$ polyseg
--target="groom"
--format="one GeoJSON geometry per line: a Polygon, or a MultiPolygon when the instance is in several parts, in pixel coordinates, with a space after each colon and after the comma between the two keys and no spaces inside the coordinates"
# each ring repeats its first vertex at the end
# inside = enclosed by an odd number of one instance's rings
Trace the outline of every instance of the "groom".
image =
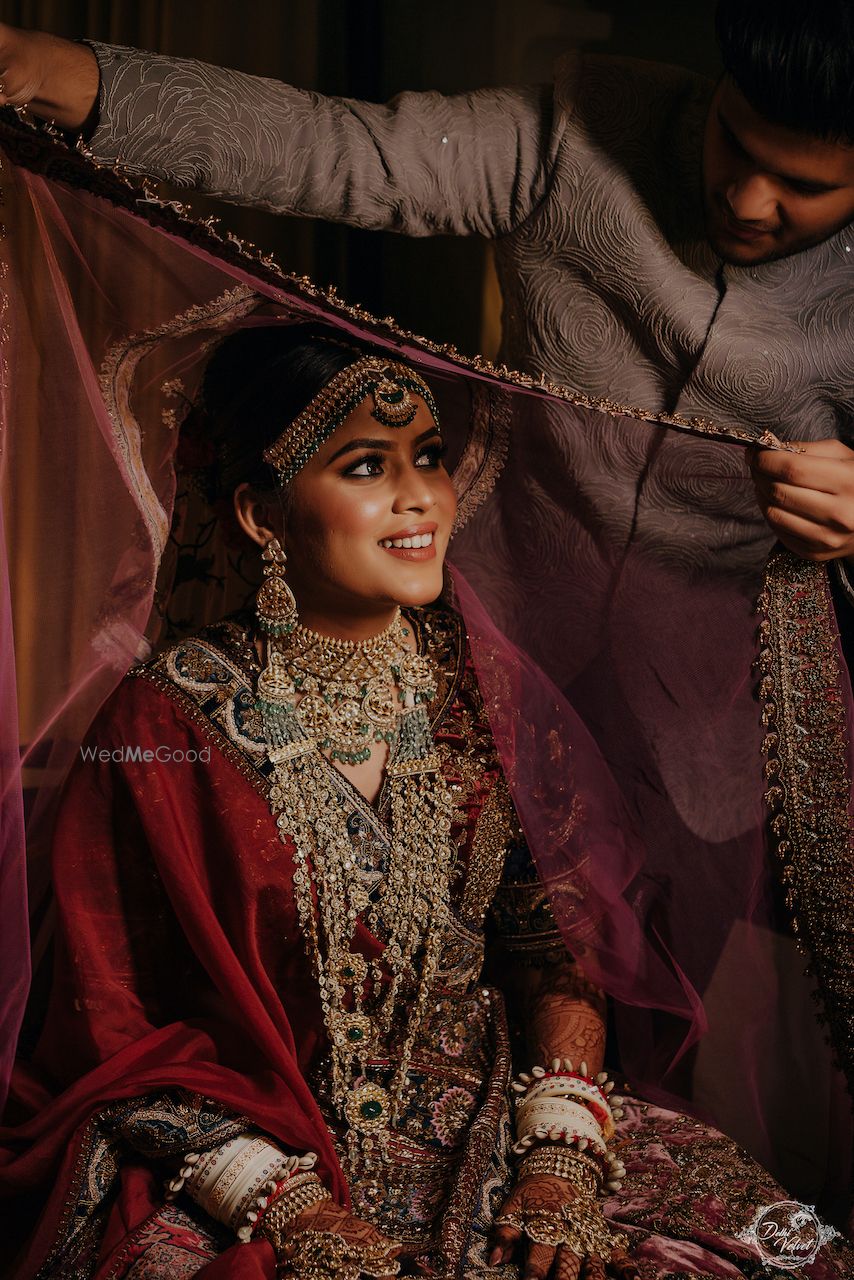
{"type": "Polygon", "coordinates": [[[776,431],[804,443],[800,456],[757,450],[751,464],[760,507],[776,535],[796,553],[818,561],[854,555],[854,453],[842,441],[854,438],[854,12],[848,0],[719,0],[717,26],[725,74],[716,86],[687,71],[628,60],[573,56],[560,62],[553,87],[482,91],[452,97],[406,93],[384,106],[328,98],[204,64],[103,45],[85,46],[0,26],[0,101],[22,104],[70,129],[85,127],[96,158],[239,202],[414,235],[475,233],[493,239],[504,299],[503,361],[597,398],[776,431]]]}

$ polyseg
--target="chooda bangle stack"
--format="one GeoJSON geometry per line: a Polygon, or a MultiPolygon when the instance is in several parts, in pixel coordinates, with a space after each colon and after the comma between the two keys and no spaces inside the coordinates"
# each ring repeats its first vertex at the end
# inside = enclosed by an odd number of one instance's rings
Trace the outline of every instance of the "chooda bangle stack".
{"type": "Polygon", "coordinates": [[[302,1155],[286,1154],[262,1137],[248,1133],[230,1140],[218,1148],[204,1153],[186,1153],[177,1176],[168,1183],[168,1200],[184,1191],[210,1215],[233,1230],[242,1243],[250,1240],[259,1217],[274,1200],[286,1199],[302,1208],[328,1197],[328,1193],[312,1170],[318,1157],[311,1151],[302,1155]]]}
{"type": "Polygon", "coordinates": [[[554,1058],[550,1068],[534,1066],[529,1073],[522,1073],[511,1085],[516,1095],[516,1143],[513,1149],[516,1154],[525,1155],[546,1144],[557,1144],[580,1154],[601,1171],[600,1184],[610,1191],[621,1189],[625,1169],[620,1160],[608,1151],[607,1144],[615,1132],[615,1121],[622,1118],[622,1098],[613,1096],[614,1084],[604,1072],[589,1076],[586,1062],[582,1062],[577,1072],[570,1060],[554,1058]]]}

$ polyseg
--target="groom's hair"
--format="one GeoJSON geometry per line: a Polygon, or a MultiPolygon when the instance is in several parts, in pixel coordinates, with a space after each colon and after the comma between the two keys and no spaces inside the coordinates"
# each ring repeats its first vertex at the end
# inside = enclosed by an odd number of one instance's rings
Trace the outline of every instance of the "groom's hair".
{"type": "Polygon", "coordinates": [[[754,110],[769,121],[831,142],[854,145],[854,3],[850,0],[719,0],[716,16],[716,29],[725,73],[730,76],[754,110]]]}

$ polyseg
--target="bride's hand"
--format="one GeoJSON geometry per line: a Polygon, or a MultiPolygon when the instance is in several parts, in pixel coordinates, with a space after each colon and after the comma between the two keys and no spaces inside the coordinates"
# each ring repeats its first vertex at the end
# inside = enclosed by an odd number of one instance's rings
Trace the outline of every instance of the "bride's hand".
{"type": "MultiPolygon", "coordinates": [[[[570,1205],[579,1198],[578,1193],[568,1181],[550,1174],[537,1174],[520,1179],[501,1209],[493,1235],[493,1247],[489,1260],[490,1267],[509,1262],[525,1233],[517,1223],[534,1214],[552,1219],[558,1224],[566,1220],[565,1206],[570,1205]],[[501,1218],[510,1218],[510,1222],[501,1223],[501,1218]]],[[[626,1280],[634,1280],[639,1275],[636,1266],[623,1255],[614,1255],[609,1263],[592,1255],[580,1256],[565,1244],[555,1246],[526,1240],[526,1252],[522,1280],[578,1280],[583,1274],[584,1280],[605,1280],[607,1275],[626,1280]]]]}
{"type": "Polygon", "coordinates": [[[99,70],[94,54],[87,46],[40,32],[28,31],[0,23],[0,105],[26,106],[36,115],[54,120],[60,127],[74,130],[82,127],[96,104],[99,88],[99,70]]]}
{"type": "MultiPolygon", "coordinates": [[[[294,1239],[294,1258],[301,1247],[297,1238],[301,1232],[324,1233],[340,1237],[353,1255],[370,1257],[385,1254],[390,1264],[397,1256],[401,1248],[369,1223],[357,1217],[330,1199],[326,1199],[304,1210],[291,1224],[284,1239],[282,1254],[278,1260],[284,1275],[294,1271],[299,1272],[299,1267],[294,1268],[288,1255],[288,1241],[294,1239]]],[[[371,1265],[369,1274],[379,1280],[393,1280],[394,1272],[381,1273],[378,1267],[371,1265]]]]}

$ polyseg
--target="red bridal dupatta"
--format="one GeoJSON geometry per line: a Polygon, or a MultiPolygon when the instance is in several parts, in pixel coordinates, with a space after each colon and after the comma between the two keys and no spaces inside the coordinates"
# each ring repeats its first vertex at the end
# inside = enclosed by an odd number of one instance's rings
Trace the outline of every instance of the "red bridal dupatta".
{"type": "MultiPolygon", "coordinates": [[[[211,345],[236,327],[320,319],[412,362],[434,388],[461,505],[451,558],[452,599],[463,614],[488,715],[517,810],[570,951],[614,1000],[619,1061],[637,1091],[687,1104],[750,1144],[754,1154],[810,1199],[846,1185],[851,1131],[848,1105],[825,1035],[848,1082],[854,1081],[850,693],[824,570],[776,550],[754,504],[743,455],[755,435],[588,401],[403,333],[282,272],[261,254],[216,234],[44,135],[2,124],[2,483],[5,544],[0,559],[2,858],[0,866],[3,1064],[7,1076],[27,985],[29,948],[23,887],[23,801],[27,803],[33,952],[40,959],[51,928],[49,849],[59,790],[93,718],[126,673],[162,637],[222,616],[251,596],[253,571],[184,478],[206,455],[195,415],[180,429],[211,345]],[[814,977],[807,979],[791,933],[808,953],[814,977]]],[[[63,1217],[62,1191],[88,1120],[121,1100],[169,1086],[208,1096],[294,1147],[320,1146],[330,1180],[344,1190],[295,1057],[290,1027],[265,1020],[250,965],[223,972],[213,905],[222,887],[179,883],[196,928],[186,945],[235,1005],[193,1025],[181,1021],[115,1053],[106,1035],[110,1012],[78,1000],[51,1010],[43,1038],[54,1058],[18,1075],[0,1166],[0,1190],[44,1211],[30,1261],[40,1265],[63,1217]]],[[[105,889],[105,914],[78,927],[102,930],[105,956],[113,943],[108,911],[124,909],[105,889]]],[[[99,862],[81,851],[77,873],[88,892],[99,862]]],[[[35,1041],[45,999],[37,990],[25,1047],[35,1041]]],[[[139,707],[138,738],[156,732],[139,707]]]]}

